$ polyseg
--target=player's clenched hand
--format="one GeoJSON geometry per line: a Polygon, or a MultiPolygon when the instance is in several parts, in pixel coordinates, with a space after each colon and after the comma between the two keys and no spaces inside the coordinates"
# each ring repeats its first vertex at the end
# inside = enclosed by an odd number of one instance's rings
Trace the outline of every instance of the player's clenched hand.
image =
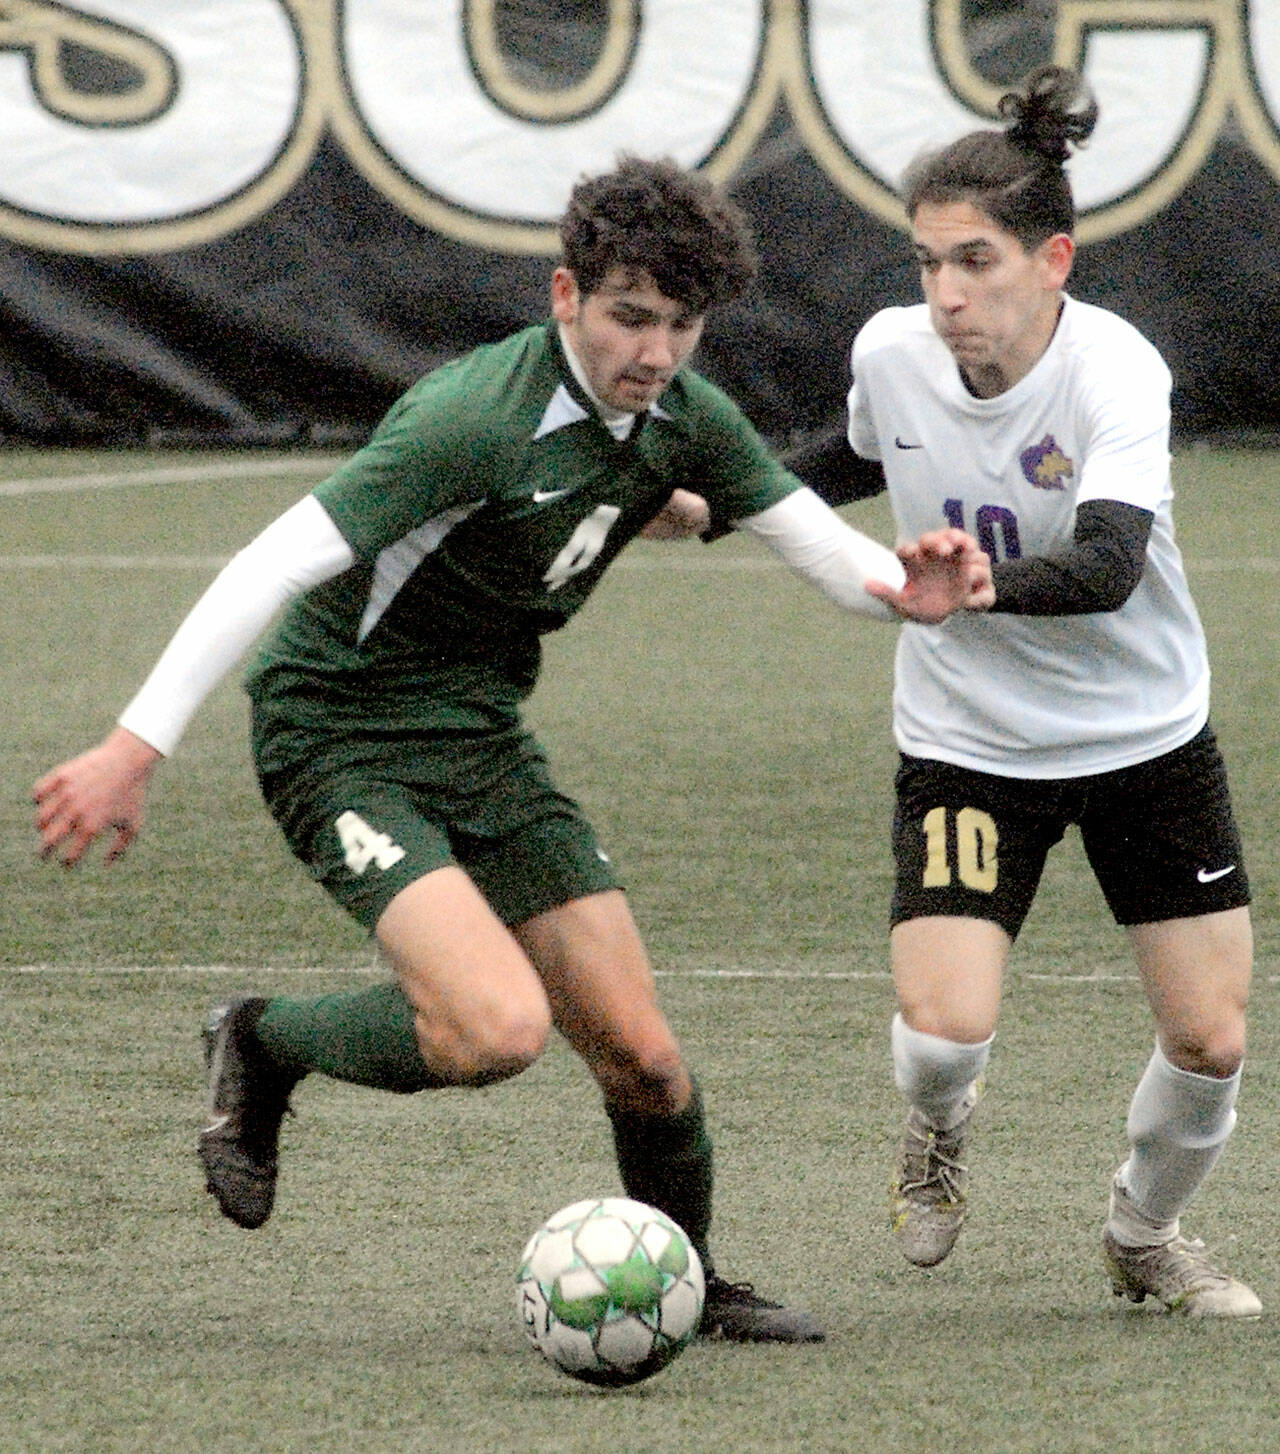
{"type": "Polygon", "coordinates": [[[705,498],[691,491],[675,488],[666,504],[643,528],[640,532],[645,538],[667,540],[681,539],[701,534],[710,525],[710,510],[705,498]]]}
{"type": "Polygon", "coordinates": [[[94,841],[105,832],[111,834],[105,858],[109,863],[123,854],[136,837],[142,825],[146,784],[161,754],[124,728],[116,728],[99,746],[54,768],[34,785],[33,796],[36,806],[35,825],[40,837],[42,858],[56,858],[68,867],[78,862],[94,841]]]}
{"type": "Polygon", "coordinates": [[[870,594],[884,601],[906,620],[936,624],[957,610],[987,610],[995,601],[989,558],[966,532],[952,527],[926,533],[914,541],[901,544],[896,551],[906,571],[906,582],[899,591],[879,582],[869,582],[866,588],[870,594]]]}

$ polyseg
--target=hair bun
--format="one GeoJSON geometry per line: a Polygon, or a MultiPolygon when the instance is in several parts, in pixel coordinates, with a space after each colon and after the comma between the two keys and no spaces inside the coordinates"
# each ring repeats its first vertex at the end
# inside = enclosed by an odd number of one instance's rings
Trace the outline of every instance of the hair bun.
{"type": "Polygon", "coordinates": [[[1070,156],[1072,146],[1081,146],[1093,132],[1100,110],[1088,86],[1076,72],[1060,66],[1044,66],[1033,72],[1020,91],[1010,92],[1001,98],[998,108],[1000,116],[1013,121],[1007,132],[1009,142],[1060,167],[1070,156]]]}

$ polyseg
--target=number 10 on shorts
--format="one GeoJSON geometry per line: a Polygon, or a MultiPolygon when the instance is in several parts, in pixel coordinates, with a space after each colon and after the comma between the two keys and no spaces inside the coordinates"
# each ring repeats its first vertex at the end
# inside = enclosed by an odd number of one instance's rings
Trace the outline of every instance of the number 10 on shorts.
{"type": "MultiPolygon", "coordinates": [[[[963,886],[972,890],[990,893],[996,889],[998,878],[998,831],[994,819],[984,811],[966,806],[954,814],[955,875],[963,886]]],[[[926,842],[926,859],[922,881],[923,888],[946,888],[952,884],[953,866],[950,858],[948,825],[949,809],[940,805],[926,813],[922,825],[926,842]]]]}

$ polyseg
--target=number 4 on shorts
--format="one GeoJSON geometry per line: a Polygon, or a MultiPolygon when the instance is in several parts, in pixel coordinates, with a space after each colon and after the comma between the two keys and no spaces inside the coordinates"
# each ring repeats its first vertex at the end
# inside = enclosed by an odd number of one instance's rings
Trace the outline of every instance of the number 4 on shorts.
{"type": "Polygon", "coordinates": [[[362,875],[372,863],[385,872],[404,857],[405,850],[393,842],[389,835],[373,828],[353,810],[346,810],[336,819],[334,825],[344,852],[346,865],[355,875],[362,875]]]}

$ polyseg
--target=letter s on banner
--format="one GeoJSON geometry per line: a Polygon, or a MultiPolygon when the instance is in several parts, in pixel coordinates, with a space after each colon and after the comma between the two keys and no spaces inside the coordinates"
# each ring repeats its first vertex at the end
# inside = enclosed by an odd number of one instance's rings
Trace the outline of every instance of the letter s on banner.
{"type": "MultiPolygon", "coordinates": [[[[1090,144],[1070,164],[1081,216],[1080,239],[1086,242],[1128,228],[1166,202],[1199,167],[1213,142],[1230,100],[1232,46],[1214,43],[1222,0],[1060,0],[1054,60],[1081,68],[1100,99],[1101,119],[1090,144]]],[[[790,76],[786,92],[808,145],[829,173],[862,205],[895,224],[904,221],[896,193],[904,169],[919,151],[945,144],[965,131],[994,124],[994,104],[1005,87],[992,86],[976,75],[964,47],[960,0],[899,0],[899,4],[860,5],[844,0],[812,0],[808,8],[811,75],[803,86],[790,76]]]]}
{"type": "Polygon", "coordinates": [[[332,122],[347,151],[372,183],[406,212],[444,233],[486,247],[521,252],[555,252],[555,226],[572,184],[584,174],[611,167],[620,151],[664,155],[724,179],[745,156],[768,115],[777,90],[767,60],[771,30],[759,0],[607,0],[605,37],[584,78],[567,91],[538,91],[516,81],[498,42],[494,0],[346,0],[340,9],[339,55],[333,70],[343,81],[332,122]]]}
{"type": "Polygon", "coordinates": [[[7,235],[33,245],[97,253],[166,249],[210,240],[261,211],[289,189],[310,159],[321,127],[322,109],[303,95],[305,40],[300,27],[308,0],[217,0],[76,0],[75,10],[13,0],[0,24],[0,133],[6,138],[5,165],[0,171],[0,224],[7,235]],[[109,56],[140,80],[134,88],[96,101],[74,92],[60,73],[60,47],[69,42],[109,56]]]}
{"type": "Polygon", "coordinates": [[[1241,50],[1251,65],[1240,79],[1238,112],[1241,122],[1254,148],[1276,177],[1280,180],[1280,0],[1252,0],[1249,9],[1247,43],[1241,50]]]}

